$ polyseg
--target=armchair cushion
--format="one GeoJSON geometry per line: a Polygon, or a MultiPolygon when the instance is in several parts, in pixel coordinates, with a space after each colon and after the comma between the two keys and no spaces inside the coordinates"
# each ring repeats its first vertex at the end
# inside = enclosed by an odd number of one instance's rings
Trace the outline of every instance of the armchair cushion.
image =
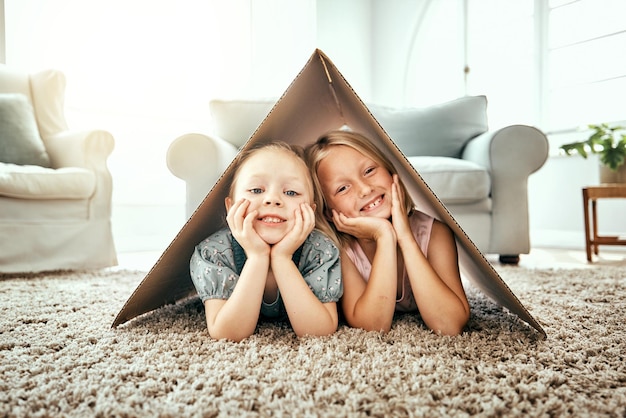
{"type": "Polygon", "coordinates": [[[439,156],[460,158],[464,147],[471,138],[488,131],[487,110],[487,100],[485,96],[467,96],[441,104],[420,108],[394,108],[371,104],[367,105],[374,116],[384,128],[405,155],[412,156],[439,156]]]}
{"type": "Polygon", "coordinates": [[[17,93],[0,94],[0,162],[24,165],[36,165],[44,167],[50,167],[50,160],[38,130],[33,108],[25,95],[17,93]]]}
{"type": "Polygon", "coordinates": [[[485,168],[473,162],[460,159],[445,157],[432,157],[416,156],[407,158],[411,164],[415,167],[424,180],[444,204],[465,204],[477,202],[489,198],[491,187],[491,177],[485,168]]]}
{"type": "Polygon", "coordinates": [[[20,165],[0,163],[0,196],[22,199],[46,200],[53,199],[87,199],[94,193],[96,186],[96,176],[93,171],[76,167],[67,167],[54,169],[31,165],[20,165]]]}

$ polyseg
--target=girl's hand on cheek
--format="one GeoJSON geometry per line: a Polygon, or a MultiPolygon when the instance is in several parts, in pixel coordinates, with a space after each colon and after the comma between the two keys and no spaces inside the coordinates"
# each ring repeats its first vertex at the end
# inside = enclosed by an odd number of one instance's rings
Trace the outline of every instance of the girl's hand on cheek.
{"type": "Polygon", "coordinates": [[[401,190],[402,190],[399,186],[398,174],[393,174],[392,195],[392,223],[399,240],[405,237],[412,237],[412,235],[408,218],[408,214],[405,212],[404,203],[404,195],[401,190]]]}
{"type": "Polygon", "coordinates": [[[359,239],[365,239],[376,240],[388,233],[394,234],[392,225],[385,219],[373,217],[364,217],[350,218],[342,213],[340,213],[333,209],[333,221],[338,230],[351,235],[359,239]]]}
{"type": "Polygon", "coordinates": [[[234,236],[235,231],[240,231],[243,227],[243,222],[247,209],[249,206],[249,201],[242,199],[233,204],[228,211],[226,219],[229,227],[233,233],[234,236]]]}
{"type": "Polygon", "coordinates": [[[272,246],[271,253],[273,255],[284,255],[290,257],[292,257],[294,253],[302,244],[315,227],[315,213],[309,204],[305,203],[302,203],[299,208],[294,211],[294,226],[279,242],[272,246]]]}
{"type": "Polygon", "coordinates": [[[248,255],[255,253],[269,253],[269,246],[257,233],[253,226],[254,221],[258,215],[257,209],[247,213],[246,212],[249,207],[250,203],[247,199],[241,199],[232,206],[227,215],[227,222],[232,234],[248,255]]]}

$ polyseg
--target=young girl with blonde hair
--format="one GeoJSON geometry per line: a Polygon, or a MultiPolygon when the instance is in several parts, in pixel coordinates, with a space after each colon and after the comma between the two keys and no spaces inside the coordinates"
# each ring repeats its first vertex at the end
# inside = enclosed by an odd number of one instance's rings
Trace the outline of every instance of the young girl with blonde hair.
{"type": "Polygon", "coordinates": [[[316,216],[323,228],[325,224],[323,220],[331,221],[326,232],[336,237],[341,249],[344,292],[340,303],[348,325],[369,330],[390,331],[395,311],[419,313],[427,327],[437,333],[451,335],[460,334],[469,319],[470,309],[461,280],[454,234],[447,225],[416,209],[391,162],[364,136],[356,132],[337,130],[324,135],[306,149],[307,160],[315,186],[323,193],[322,204],[317,207],[316,216]]]}
{"type": "Polygon", "coordinates": [[[197,245],[190,261],[191,278],[204,304],[208,331],[212,338],[239,341],[253,334],[260,318],[287,318],[297,335],[324,336],[336,331],[338,324],[337,302],[342,294],[341,272],[338,249],[332,240],[315,228],[315,208],[319,199],[300,149],[281,142],[275,142],[251,148],[240,154],[235,161],[236,167],[228,196],[225,200],[228,227],[217,231],[197,245]]]}

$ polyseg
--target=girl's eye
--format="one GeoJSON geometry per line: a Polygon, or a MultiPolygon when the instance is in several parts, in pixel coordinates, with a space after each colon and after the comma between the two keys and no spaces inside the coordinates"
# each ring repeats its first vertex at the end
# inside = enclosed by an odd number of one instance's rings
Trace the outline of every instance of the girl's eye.
{"type": "Polygon", "coordinates": [[[297,192],[292,190],[289,190],[285,192],[286,195],[292,197],[298,196],[298,193],[297,192]]]}
{"type": "Polygon", "coordinates": [[[366,169],[365,172],[366,175],[372,173],[375,169],[377,167],[370,167],[366,169]]]}
{"type": "Polygon", "coordinates": [[[336,194],[339,194],[345,192],[348,188],[348,187],[344,185],[345,186],[341,186],[337,189],[336,194]]]}
{"type": "Polygon", "coordinates": [[[262,189],[260,188],[252,188],[251,190],[250,188],[250,193],[254,194],[258,194],[262,193],[262,189]]]}

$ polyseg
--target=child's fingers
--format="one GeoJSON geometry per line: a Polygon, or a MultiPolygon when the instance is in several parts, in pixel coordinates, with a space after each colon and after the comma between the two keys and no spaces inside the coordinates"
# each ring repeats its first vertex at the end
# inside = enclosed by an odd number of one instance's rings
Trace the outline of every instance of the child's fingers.
{"type": "Polygon", "coordinates": [[[339,231],[346,232],[346,233],[355,234],[351,227],[355,224],[355,221],[342,213],[334,212],[333,217],[335,225],[339,231]]]}
{"type": "Polygon", "coordinates": [[[408,217],[408,215],[404,206],[404,196],[402,190],[399,185],[399,180],[397,174],[394,177],[394,182],[392,186],[392,225],[398,236],[407,236],[410,232],[410,227],[408,217]]]}
{"type": "Polygon", "coordinates": [[[237,210],[241,205],[242,200],[235,202],[230,208],[227,213],[227,222],[228,224],[231,229],[235,226],[235,221],[237,210]]]}
{"type": "Polygon", "coordinates": [[[342,213],[338,212],[334,212],[334,223],[337,229],[342,232],[347,233],[354,236],[361,237],[362,235],[362,228],[367,226],[364,222],[368,222],[363,218],[351,218],[342,213]]]}
{"type": "Polygon", "coordinates": [[[397,174],[393,174],[392,194],[392,198],[400,205],[404,198],[402,191],[402,190],[399,185],[399,178],[397,174]]]}
{"type": "Polygon", "coordinates": [[[314,228],[315,224],[315,213],[310,204],[303,204],[302,207],[303,219],[305,227],[305,229],[309,232],[314,228]]]}
{"type": "Polygon", "coordinates": [[[248,209],[250,203],[247,199],[242,199],[235,203],[227,215],[227,221],[231,230],[240,230],[243,228],[247,209],[248,209]]]}
{"type": "Polygon", "coordinates": [[[402,210],[402,207],[399,195],[399,189],[396,183],[395,182],[392,186],[392,218],[395,214],[396,215],[400,213],[398,212],[402,210]]]}
{"type": "Polygon", "coordinates": [[[236,210],[236,214],[240,217],[243,218],[249,206],[250,202],[246,199],[242,199],[237,206],[236,210]]]}
{"type": "Polygon", "coordinates": [[[298,241],[303,241],[313,229],[315,225],[315,214],[310,205],[305,203],[301,203],[299,208],[295,210],[295,219],[294,232],[298,237],[298,241]]]}
{"type": "Polygon", "coordinates": [[[301,207],[295,209],[294,212],[294,217],[295,221],[294,230],[297,231],[301,230],[303,223],[303,217],[302,206],[299,206],[301,207]]]}
{"type": "Polygon", "coordinates": [[[253,229],[253,223],[257,216],[258,216],[258,210],[254,210],[250,212],[243,218],[242,226],[244,230],[249,229],[253,229]]]}
{"type": "Polygon", "coordinates": [[[315,225],[315,213],[310,205],[306,203],[301,203],[299,208],[295,210],[295,223],[294,230],[297,230],[299,234],[306,236],[311,232],[315,225]]]}

